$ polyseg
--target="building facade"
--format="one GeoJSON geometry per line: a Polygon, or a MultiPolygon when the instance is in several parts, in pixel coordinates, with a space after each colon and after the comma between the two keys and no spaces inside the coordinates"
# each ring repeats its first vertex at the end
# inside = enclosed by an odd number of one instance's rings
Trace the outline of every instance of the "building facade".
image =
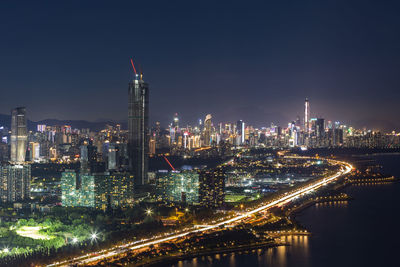
{"type": "Polygon", "coordinates": [[[31,166],[27,164],[17,165],[11,164],[0,166],[0,198],[1,202],[13,202],[26,200],[30,200],[30,192],[31,170],[31,166]]]}
{"type": "Polygon", "coordinates": [[[225,193],[224,195],[225,183],[225,171],[221,168],[215,168],[217,169],[204,170],[200,171],[199,178],[199,201],[201,206],[213,208],[217,207],[221,207],[224,203],[225,193]]]}
{"type": "Polygon", "coordinates": [[[157,200],[165,202],[174,202],[188,204],[192,205],[194,204],[198,204],[199,200],[199,173],[196,171],[159,171],[157,174],[156,186],[157,190],[157,200]]]}
{"type": "Polygon", "coordinates": [[[69,207],[87,207],[100,209],[104,210],[108,208],[116,208],[118,207],[125,208],[133,205],[133,196],[134,176],[129,173],[111,173],[107,172],[99,174],[82,174],[78,176],[74,170],[66,170],[62,174],[61,182],[62,200],[62,205],[69,207]]]}

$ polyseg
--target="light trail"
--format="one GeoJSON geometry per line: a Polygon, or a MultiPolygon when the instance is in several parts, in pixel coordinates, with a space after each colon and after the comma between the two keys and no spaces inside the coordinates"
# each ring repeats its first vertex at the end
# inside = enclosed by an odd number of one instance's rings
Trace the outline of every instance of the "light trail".
{"type": "MultiPolygon", "coordinates": [[[[134,250],[153,245],[159,244],[168,241],[187,236],[187,235],[195,233],[202,232],[217,228],[220,226],[229,224],[240,221],[245,218],[256,213],[267,210],[278,205],[287,203],[301,195],[311,192],[331,182],[348,173],[353,169],[352,165],[346,162],[328,159],[325,159],[329,162],[338,165],[342,165],[344,168],[331,177],[320,179],[314,183],[303,188],[296,189],[295,192],[289,193],[273,201],[238,216],[201,228],[196,228],[199,226],[194,226],[193,229],[177,234],[173,234],[170,236],[163,238],[146,239],[129,243],[124,245],[101,251],[93,254],[102,254],[100,255],[94,255],[88,254],[69,260],[54,263],[46,266],[63,266],[75,264],[86,264],[115,256],[121,253],[120,249],[125,249],[134,250]]],[[[315,159],[311,157],[304,157],[286,156],[286,158],[302,158],[315,159]]]]}

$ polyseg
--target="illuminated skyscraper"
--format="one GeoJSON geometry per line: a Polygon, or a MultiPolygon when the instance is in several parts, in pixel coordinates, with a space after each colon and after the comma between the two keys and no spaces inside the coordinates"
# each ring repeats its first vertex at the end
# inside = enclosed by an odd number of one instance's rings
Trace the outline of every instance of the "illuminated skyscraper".
{"type": "Polygon", "coordinates": [[[242,120],[238,120],[240,121],[237,121],[237,134],[240,139],[240,144],[243,144],[245,140],[245,124],[242,120]]]}
{"type": "Polygon", "coordinates": [[[173,127],[176,129],[180,128],[179,127],[179,120],[178,113],[175,113],[173,121],[173,127]]]}
{"type": "Polygon", "coordinates": [[[310,106],[308,98],[306,98],[305,101],[305,105],[304,114],[305,112],[304,119],[304,128],[306,133],[310,132],[309,131],[310,112],[310,106]]]}
{"type": "Polygon", "coordinates": [[[322,138],[324,137],[325,133],[325,122],[323,118],[317,118],[316,121],[316,134],[317,138],[321,139],[322,138]]]}
{"type": "Polygon", "coordinates": [[[117,144],[113,143],[110,143],[109,146],[107,153],[108,154],[107,161],[108,159],[107,169],[109,170],[113,170],[117,169],[117,158],[118,148],[117,144]]]}
{"type": "MultiPolygon", "coordinates": [[[[148,128],[149,110],[149,91],[148,84],[143,81],[142,74],[136,74],[135,68],[135,76],[134,80],[130,82],[128,92],[129,96],[128,111],[128,129],[129,133],[128,138],[129,163],[130,169],[134,175],[135,179],[135,184],[142,185],[147,183],[148,162],[149,146],[149,132],[148,128]]],[[[133,62],[132,65],[134,67],[133,62]]]]}
{"type": "Polygon", "coordinates": [[[205,146],[209,146],[211,145],[211,141],[212,121],[211,123],[212,115],[210,114],[208,114],[205,119],[204,124],[204,144],[205,146]]]}
{"type": "Polygon", "coordinates": [[[19,107],[12,110],[11,133],[11,162],[18,163],[25,162],[26,151],[27,147],[27,132],[26,111],[25,107],[19,107]]]}
{"type": "Polygon", "coordinates": [[[171,143],[173,144],[177,144],[180,132],[179,125],[179,118],[177,113],[176,112],[173,119],[173,123],[171,125],[170,129],[171,143]]]}
{"type": "Polygon", "coordinates": [[[87,174],[96,171],[95,165],[96,161],[96,147],[92,145],[87,141],[85,141],[80,147],[80,154],[81,152],[80,159],[80,163],[81,165],[80,172],[83,173],[87,174]]]}

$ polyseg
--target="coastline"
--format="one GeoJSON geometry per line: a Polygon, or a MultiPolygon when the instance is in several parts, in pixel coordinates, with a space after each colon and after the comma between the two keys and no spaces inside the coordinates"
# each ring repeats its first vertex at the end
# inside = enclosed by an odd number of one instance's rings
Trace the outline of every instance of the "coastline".
{"type": "Polygon", "coordinates": [[[272,248],[282,246],[289,246],[290,244],[280,241],[272,241],[259,244],[255,244],[240,246],[233,248],[226,248],[215,250],[204,251],[196,253],[187,254],[181,255],[168,256],[168,257],[162,259],[158,259],[147,263],[137,264],[129,265],[135,267],[150,267],[165,266],[165,264],[171,264],[175,263],[179,261],[191,259],[199,257],[214,256],[212,255],[224,254],[247,251],[251,250],[260,249],[272,248]]]}

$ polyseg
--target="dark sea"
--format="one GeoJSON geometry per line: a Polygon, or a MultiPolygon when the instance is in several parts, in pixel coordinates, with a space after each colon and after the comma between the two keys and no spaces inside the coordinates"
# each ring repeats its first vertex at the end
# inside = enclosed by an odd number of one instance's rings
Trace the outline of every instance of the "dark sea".
{"type": "MultiPolygon", "coordinates": [[[[296,219],[313,233],[307,237],[288,237],[290,246],[265,249],[247,253],[234,253],[196,258],[178,262],[172,266],[179,267],[236,267],[243,266],[248,267],[259,266],[292,267],[310,266],[323,267],[338,266],[343,267],[366,266],[400,266],[400,181],[391,184],[351,186],[343,190],[355,199],[346,203],[338,204],[319,204],[306,209],[297,215],[296,219]]],[[[384,172],[400,177],[400,155],[381,155],[374,157],[378,164],[383,165],[384,172]]]]}

